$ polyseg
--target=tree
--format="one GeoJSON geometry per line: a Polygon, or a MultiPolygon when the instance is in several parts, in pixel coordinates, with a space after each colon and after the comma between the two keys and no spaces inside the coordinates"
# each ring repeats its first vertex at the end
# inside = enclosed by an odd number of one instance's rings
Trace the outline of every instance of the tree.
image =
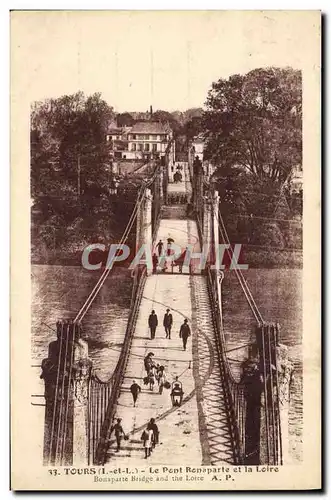
{"type": "Polygon", "coordinates": [[[189,141],[191,140],[198,135],[204,130],[202,117],[198,116],[194,116],[186,122],[183,128],[183,131],[189,141]]]}
{"type": "Polygon", "coordinates": [[[302,100],[301,73],[292,69],[265,68],[254,70],[245,75],[233,75],[228,80],[221,79],[213,84],[207,99],[207,110],[203,117],[203,124],[207,145],[205,153],[218,167],[214,177],[221,199],[221,209],[232,239],[236,238],[253,244],[271,247],[295,246],[300,242],[300,226],[296,225],[296,237],[294,243],[288,239],[287,219],[297,216],[297,203],[292,203],[292,197],[287,187],[293,171],[302,162],[302,100]]]}
{"type": "Polygon", "coordinates": [[[203,121],[206,132],[207,144],[206,153],[208,158],[213,159],[221,168],[225,165],[235,165],[240,167],[251,174],[262,183],[271,181],[275,185],[282,185],[291,174],[292,168],[301,163],[302,151],[302,97],[301,72],[288,68],[284,69],[274,68],[254,69],[246,75],[233,75],[228,80],[220,79],[213,84],[207,99],[207,109],[203,121]]]}
{"type": "Polygon", "coordinates": [[[154,112],[152,117],[153,121],[159,121],[164,124],[168,123],[172,129],[175,135],[177,134],[180,129],[180,124],[174,116],[170,112],[162,110],[158,110],[154,112]]]}
{"type": "Polygon", "coordinates": [[[77,92],[76,94],[63,96],[57,99],[50,99],[34,105],[31,114],[31,184],[33,197],[43,194],[48,194],[49,196],[70,194],[82,192],[85,186],[91,183],[104,186],[107,179],[105,166],[109,161],[108,147],[105,140],[107,125],[114,115],[113,110],[102,98],[98,92],[86,98],[82,92],[77,92]]]}
{"type": "Polygon", "coordinates": [[[130,113],[126,112],[118,114],[116,118],[118,127],[123,127],[125,126],[132,127],[135,121],[133,117],[130,113]]]}
{"type": "Polygon", "coordinates": [[[112,214],[111,200],[108,195],[110,176],[110,164],[108,145],[105,140],[107,125],[114,115],[113,110],[101,97],[99,92],[87,97],[81,92],[71,95],[66,95],[56,99],[49,99],[34,104],[31,111],[31,193],[34,203],[32,214],[32,223],[37,227],[41,226],[46,229],[39,232],[38,244],[49,246],[50,241],[65,245],[74,237],[78,244],[103,226],[102,219],[109,221],[112,214]],[[51,231],[52,239],[46,234],[51,231]]]}
{"type": "Polygon", "coordinates": [[[186,123],[190,121],[195,118],[201,118],[203,115],[203,108],[190,108],[183,113],[184,117],[184,123],[186,123]]]}

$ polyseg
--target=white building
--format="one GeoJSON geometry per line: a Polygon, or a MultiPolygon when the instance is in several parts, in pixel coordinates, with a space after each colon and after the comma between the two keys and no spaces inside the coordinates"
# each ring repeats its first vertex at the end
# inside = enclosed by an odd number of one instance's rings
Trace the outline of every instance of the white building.
{"type": "Polygon", "coordinates": [[[167,148],[173,136],[172,130],[169,125],[151,121],[141,121],[136,123],[132,127],[114,128],[110,129],[107,135],[107,141],[112,141],[112,150],[114,158],[129,159],[146,159],[154,156],[159,157],[165,156],[167,148]]]}
{"type": "Polygon", "coordinates": [[[138,122],[133,125],[128,135],[128,148],[129,154],[128,158],[140,158],[142,154],[147,155],[165,156],[168,145],[172,138],[172,131],[169,126],[159,122],[147,121],[145,122],[138,122]]]}

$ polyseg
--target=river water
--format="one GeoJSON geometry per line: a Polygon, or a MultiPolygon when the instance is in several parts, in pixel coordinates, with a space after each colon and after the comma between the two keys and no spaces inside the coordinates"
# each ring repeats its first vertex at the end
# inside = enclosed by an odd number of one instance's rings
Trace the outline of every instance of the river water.
{"type": "MultiPolygon", "coordinates": [[[[292,385],[290,409],[290,451],[294,463],[298,463],[302,458],[302,361],[301,357],[302,337],[302,306],[301,285],[302,271],[297,269],[251,269],[244,273],[249,286],[262,315],[266,321],[278,321],[281,326],[281,341],[289,346],[289,351],[295,367],[295,374],[292,385]]],[[[48,345],[56,337],[55,324],[58,319],[73,318],[83,304],[98,279],[100,273],[86,270],[80,267],[36,265],[31,268],[32,274],[32,365],[38,366],[47,355],[48,345]]],[[[83,321],[84,333],[88,340],[90,356],[100,378],[105,380],[110,377],[117,362],[128,318],[132,283],[129,272],[121,268],[113,270],[83,321]]],[[[224,327],[229,350],[248,343],[254,339],[255,321],[234,273],[229,271],[225,275],[222,288],[224,327]]],[[[234,360],[240,359],[239,351],[234,350],[231,355],[234,360]]]]}
{"type": "MultiPolygon", "coordinates": [[[[49,342],[56,338],[55,325],[57,320],[61,319],[74,318],[96,283],[100,275],[100,271],[88,271],[81,267],[36,265],[32,267],[32,352],[33,364],[39,364],[47,355],[49,342]]],[[[83,334],[88,340],[90,356],[100,378],[107,380],[113,372],[126,328],[129,311],[132,281],[130,277],[130,272],[123,268],[113,269],[111,274],[107,279],[83,321],[83,334]]]]}

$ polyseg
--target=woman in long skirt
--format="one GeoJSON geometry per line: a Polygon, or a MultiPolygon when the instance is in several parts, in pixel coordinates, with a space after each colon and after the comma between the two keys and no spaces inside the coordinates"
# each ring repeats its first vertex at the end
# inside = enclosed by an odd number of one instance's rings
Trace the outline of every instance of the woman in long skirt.
{"type": "Polygon", "coordinates": [[[151,454],[153,443],[153,429],[152,429],[148,426],[143,432],[141,438],[141,439],[143,442],[143,444],[145,452],[145,459],[147,459],[151,454]]]}

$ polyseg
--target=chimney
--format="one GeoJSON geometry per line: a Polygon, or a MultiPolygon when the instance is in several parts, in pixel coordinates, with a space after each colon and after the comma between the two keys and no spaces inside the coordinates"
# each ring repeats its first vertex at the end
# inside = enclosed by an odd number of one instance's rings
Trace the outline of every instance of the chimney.
{"type": "Polygon", "coordinates": [[[153,113],[152,105],[150,105],[150,119],[152,119],[153,113]]]}

